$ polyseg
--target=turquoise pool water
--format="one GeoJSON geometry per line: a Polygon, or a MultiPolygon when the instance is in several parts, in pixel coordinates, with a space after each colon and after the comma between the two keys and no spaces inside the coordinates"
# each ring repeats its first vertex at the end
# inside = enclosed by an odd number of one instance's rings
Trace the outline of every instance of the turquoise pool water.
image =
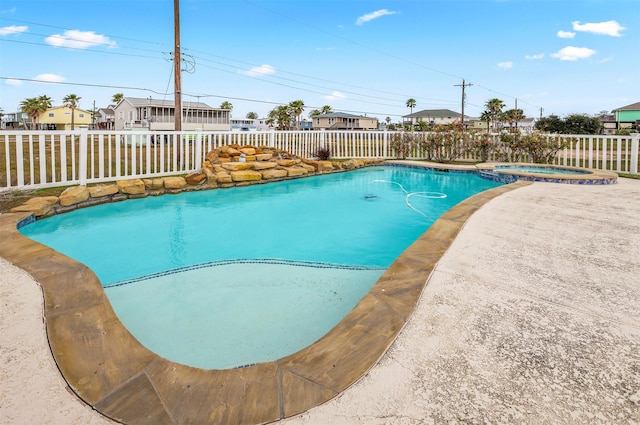
{"type": "Polygon", "coordinates": [[[541,174],[568,174],[579,175],[590,174],[590,172],[585,170],[581,170],[562,168],[556,167],[534,166],[499,166],[495,167],[495,171],[508,171],[521,172],[541,174]]]}
{"type": "Polygon", "coordinates": [[[445,211],[473,194],[500,185],[471,174],[447,173],[401,167],[372,167],[355,171],[238,188],[167,195],[101,205],[51,217],[22,227],[21,232],[87,265],[98,275],[119,318],[138,340],[156,353],[176,362],[208,369],[230,368],[277,359],[307,346],[321,337],[341,320],[369,290],[386,268],[445,211]]]}

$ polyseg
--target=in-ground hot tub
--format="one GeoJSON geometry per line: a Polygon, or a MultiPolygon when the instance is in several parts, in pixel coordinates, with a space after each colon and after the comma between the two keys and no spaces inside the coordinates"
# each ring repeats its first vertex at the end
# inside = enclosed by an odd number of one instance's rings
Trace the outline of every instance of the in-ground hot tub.
{"type": "Polygon", "coordinates": [[[492,164],[485,163],[477,165],[479,174],[484,178],[498,181],[508,183],[518,180],[541,182],[568,183],[573,184],[612,184],[617,182],[618,175],[613,172],[601,170],[594,170],[576,167],[560,166],[545,164],[537,164],[521,163],[517,164],[509,163],[498,163],[492,164]]]}

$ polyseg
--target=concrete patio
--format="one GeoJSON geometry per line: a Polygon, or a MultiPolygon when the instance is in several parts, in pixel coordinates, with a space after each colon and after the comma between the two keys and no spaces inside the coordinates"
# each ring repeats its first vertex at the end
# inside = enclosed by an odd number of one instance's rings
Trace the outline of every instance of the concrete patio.
{"type": "MultiPolygon", "coordinates": [[[[285,424],[424,424],[435,423],[608,424],[640,424],[640,200],[640,180],[620,179],[616,185],[576,185],[537,183],[510,191],[488,202],[472,216],[434,269],[415,311],[387,353],[362,379],[329,401],[298,416],[279,422],[285,424]]],[[[68,391],[49,350],[43,322],[42,292],[33,278],[5,261],[0,259],[0,424],[101,424],[112,423],[88,407],[68,391]]]]}

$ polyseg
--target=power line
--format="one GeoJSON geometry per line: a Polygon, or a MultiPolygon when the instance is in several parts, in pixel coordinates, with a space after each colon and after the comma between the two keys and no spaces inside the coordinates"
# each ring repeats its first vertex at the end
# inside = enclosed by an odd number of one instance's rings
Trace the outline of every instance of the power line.
{"type": "MultiPolygon", "coordinates": [[[[280,13],[248,0],[241,0],[254,7],[262,9],[272,14],[328,35],[388,57],[437,73],[456,78],[460,78],[454,74],[421,64],[389,53],[311,25],[306,21],[302,21],[280,13]]],[[[406,95],[384,91],[368,87],[357,86],[291,72],[279,69],[278,73],[284,73],[317,81],[321,81],[348,87],[386,94],[393,96],[406,97],[406,95]]],[[[340,91],[357,96],[373,99],[392,100],[385,97],[359,93],[342,89],[336,89],[277,76],[266,76],[267,78],[278,79],[299,84],[307,85],[323,89],[340,91]]],[[[159,59],[157,57],[109,51],[100,51],[63,46],[59,48],[88,51],[92,52],[151,59],[159,59]]],[[[166,44],[145,40],[109,35],[104,35],[112,39],[118,39],[160,46],[166,46],[166,44]]],[[[321,95],[327,95],[327,93],[321,93],[311,90],[271,81],[264,78],[260,81],[321,95]]],[[[69,29],[51,25],[13,19],[5,20],[63,30],[69,29]]],[[[258,65],[238,60],[215,55],[197,50],[191,50],[198,53],[252,66],[258,65]]],[[[455,103],[447,100],[418,97],[421,101],[426,100],[425,104],[434,104],[434,102],[449,104],[455,103]]],[[[48,44],[4,39],[0,42],[11,42],[52,47],[48,44]]],[[[496,91],[478,83],[473,83],[477,86],[491,92],[508,97],[516,97],[496,91]]],[[[354,101],[396,107],[398,107],[394,105],[350,98],[354,101]]],[[[151,52],[155,51],[146,49],[123,46],[118,46],[123,48],[151,52]]],[[[211,61],[227,67],[233,67],[234,65],[211,61]]],[[[220,68],[209,67],[218,71],[231,72],[220,68]]],[[[538,108],[538,106],[525,101],[523,102],[538,108]]],[[[483,106],[469,104],[480,108],[483,106]]],[[[104,45],[104,43],[94,43],[98,45],[104,45]]],[[[196,57],[205,61],[208,59],[196,57]]],[[[30,34],[45,36],[36,33],[30,34]]],[[[85,40],[75,40],[85,42],[85,40]]]]}

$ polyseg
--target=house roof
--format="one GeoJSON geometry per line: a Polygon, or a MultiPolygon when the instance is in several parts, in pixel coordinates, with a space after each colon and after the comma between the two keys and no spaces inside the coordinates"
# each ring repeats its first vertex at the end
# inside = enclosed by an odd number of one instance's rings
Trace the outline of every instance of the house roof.
{"type": "Polygon", "coordinates": [[[618,108],[613,110],[612,112],[627,110],[640,111],[640,102],[638,102],[618,108]]]}
{"type": "MultiPolygon", "coordinates": [[[[141,107],[145,106],[160,107],[170,108],[174,107],[175,103],[173,100],[165,100],[149,98],[144,98],[126,97],[122,99],[135,107],[141,107]]],[[[214,108],[204,103],[200,102],[182,101],[182,109],[221,109],[219,108],[214,108]]]]}
{"type": "Polygon", "coordinates": [[[456,118],[461,117],[461,114],[451,110],[447,109],[432,109],[428,110],[424,110],[407,115],[403,116],[403,118],[456,118]]]}
{"type": "Polygon", "coordinates": [[[316,115],[312,118],[335,118],[339,117],[344,118],[373,118],[364,116],[345,113],[339,112],[334,112],[336,113],[322,114],[316,115]]]}
{"type": "MultiPolygon", "coordinates": [[[[67,109],[71,110],[70,106],[62,105],[60,106],[54,106],[50,108],[49,108],[45,111],[43,113],[54,110],[61,109],[67,109]]],[[[79,108],[75,108],[74,107],[75,111],[88,113],[90,114],[91,113],[90,111],[79,108]]]]}

